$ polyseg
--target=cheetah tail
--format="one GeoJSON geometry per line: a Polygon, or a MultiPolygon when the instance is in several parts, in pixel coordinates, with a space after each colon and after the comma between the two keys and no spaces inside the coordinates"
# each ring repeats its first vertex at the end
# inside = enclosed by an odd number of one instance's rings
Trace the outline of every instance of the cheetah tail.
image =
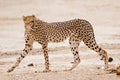
{"type": "MultiPolygon", "coordinates": [[[[92,40],[87,40],[83,39],[83,41],[88,47],[89,48],[93,50],[98,53],[101,57],[101,61],[102,60],[106,57],[108,57],[108,56],[107,52],[97,45],[96,41],[94,40],[96,39],[92,40]]],[[[110,56],[108,59],[108,62],[112,62],[113,60],[112,56],[111,58],[110,56]]]]}

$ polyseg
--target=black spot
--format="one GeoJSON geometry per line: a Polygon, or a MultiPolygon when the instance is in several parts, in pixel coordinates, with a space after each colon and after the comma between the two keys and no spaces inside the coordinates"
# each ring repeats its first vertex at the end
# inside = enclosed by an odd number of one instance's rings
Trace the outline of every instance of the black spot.
{"type": "Polygon", "coordinates": [[[24,45],[30,47],[32,46],[28,44],[27,44],[24,45]]]}
{"type": "Polygon", "coordinates": [[[47,46],[43,46],[43,50],[47,48],[47,46]]]}
{"type": "Polygon", "coordinates": [[[89,46],[88,44],[88,48],[92,48],[89,46]]]}
{"type": "Polygon", "coordinates": [[[28,43],[27,39],[25,42],[28,43]]]}
{"type": "Polygon", "coordinates": [[[29,38],[26,39],[29,40],[29,38]]]}
{"type": "Polygon", "coordinates": [[[76,51],[76,54],[78,54],[78,51],[76,51]]]}
{"type": "Polygon", "coordinates": [[[78,40],[75,40],[76,43],[78,40]]]}
{"type": "Polygon", "coordinates": [[[23,51],[27,53],[28,53],[28,51],[24,49],[23,51]]]}
{"type": "Polygon", "coordinates": [[[89,44],[92,44],[94,42],[90,41],[89,44]]]}
{"type": "Polygon", "coordinates": [[[44,51],[44,55],[47,56],[47,54],[45,54],[49,51],[45,50],[44,51]]]}
{"type": "Polygon", "coordinates": [[[74,48],[72,46],[71,50],[74,51],[74,48]]]}
{"type": "Polygon", "coordinates": [[[74,47],[74,50],[76,50],[76,47],[74,47]]]}
{"type": "Polygon", "coordinates": [[[73,50],[75,48],[72,47],[71,49],[73,50]]]}
{"type": "Polygon", "coordinates": [[[76,55],[76,53],[72,53],[74,54],[75,57],[76,55]]]}
{"type": "Polygon", "coordinates": [[[101,50],[101,48],[99,48],[98,52],[102,51],[101,50]]]}
{"type": "Polygon", "coordinates": [[[21,54],[21,57],[24,58],[25,56],[21,54]]]}
{"type": "Polygon", "coordinates": [[[73,48],[72,51],[75,51],[73,48]]]}
{"type": "Polygon", "coordinates": [[[94,48],[97,49],[99,47],[97,46],[94,48]]]}
{"type": "Polygon", "coordinates": [[[79,56],[77,59],[76,57],[76,61],[80,61],[80,60],[79,56]]]}
{"type": "Polygon", "coordinates": [[[94,45],[91,45],[91,47],[94,47],[94,45]]]}

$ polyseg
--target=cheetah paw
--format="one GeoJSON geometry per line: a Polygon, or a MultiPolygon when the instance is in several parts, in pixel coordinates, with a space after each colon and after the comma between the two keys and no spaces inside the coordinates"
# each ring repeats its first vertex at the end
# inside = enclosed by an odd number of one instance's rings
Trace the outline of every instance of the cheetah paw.
{"type": "Polygon", "coordinates": [[[62,70],[65,71],[71,71],[71,69],[64,69],[66,70],[62,70]]]}
{"type": "Polygon", "coordinates": [[[42,71],[45,72],[51,72],[51,70],[47,69],[49,70],[46,69],[42,71]]]}
{"type": "Polygon", "coordinates": [[[11,68],[6,71],[9,73],[13,71],[13,68],[11,68]]]}

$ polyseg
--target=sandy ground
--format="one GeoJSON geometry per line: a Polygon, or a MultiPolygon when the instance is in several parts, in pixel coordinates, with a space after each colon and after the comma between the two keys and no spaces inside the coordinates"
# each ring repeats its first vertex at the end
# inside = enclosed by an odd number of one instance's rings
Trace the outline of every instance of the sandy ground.
{"type": "Polygon", "coordinates": [[[100,57],[94,52],[86,47],[82,42],[79,49],[80,54],[81,62],[78,67],[77,67],[72,71],[68,72],[62,71],[69,68],[73,65],[69,62],[73,62],[73,56],[69,48],[68,40],[65,41],[60,43],[50,43],[49,45],[50,67],[52,71],[48,73],[43,73],[42,71],[44,68],[44,60],[43,55],[41,51],[41,45],[40,45],[36,43],[35,42],[33,51],[31,52],[13,72],[9,73],[6,72],[9,67],[14,63],[24,47],[24,25],[22,20],[22,16],[25,15],[29,15],[34,14],[41,19],[49,22],[58,21],[64,21],[76,18],[82,18],[88,20],[93,25],[97,41],[100,46],[107,50],[108,54],[114,58],[114,60],[110,65],[111,68],[115,68],[115,66],[118,62],[120,65],[120,14],[120,0],[114,0],[116,1],[110,0],[0,0],[0,11],[1,9],[0,16],[0,80],[120,80],[120,76],[118,76],[114,73],[109,73],[101,69],[98,69],[98,67],[102,67],[104,65],[103,61],[98,60],[100,57]],[[35,64],[29,68],[28,64],[30,64],[31,63],[35,64]],[[38,70],[38,73],[34,72],[38,70]]]}
{"type": "MultiPolygon", "coordinates": [[[[72,62],[73,61],[73,57],[69,49],[67,47],[66,49],[62,48],[58,48],[58,50],[52,49],[49,50],[50,62],[50,67],[52,71],[48,73],[44,73],[42,72],[44,69],[44,60],[42,52],[37,52],[40,50],[34,50],[21,62],[20,66],[16,68],[14,72],[8,73],[6,72],[8,68],[9,67],[14,63],[16,59],[19,55],[18,54],[22,51],[18,51],[2,53],[0,60],[0,80],[109,80],[119,80],[120,78],[120,76],[118,76],[114,73],[110,73],[102,69],[98,69],[98,67],[103,67],[104,64],[102,60],[101,62],[99,59],[100,57],[92,51],[88,49],[80,48],[80,52],[81,62],[73,71],[69,71],[67,72],[63,70],[68,69],[73,65],[69,62],[72,62]],[[28,66],[28,64],[31,64],[32,62],[34,66],[28,66]],[[13,55],[10,54],[13,53],[13,55]],[[32,54],[35,53],[37,54],[32,54]],[[37,70],[37,74],[36,72],[37,70]]],[[[112,54],[109,55],[112,56],[114,58],[114,62],[110,63],[110,67],[113,68],[115,68],[115,64],[119,62],[120,60],[120,53],[116,51],[120,51],[117,49],[111,49],[113,50],[107,49],[108,52],[112,54]]]]}

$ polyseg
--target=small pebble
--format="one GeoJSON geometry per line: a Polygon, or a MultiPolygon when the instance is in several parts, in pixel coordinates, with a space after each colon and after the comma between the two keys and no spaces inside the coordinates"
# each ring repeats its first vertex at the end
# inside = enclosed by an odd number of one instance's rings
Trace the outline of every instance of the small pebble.
{"type": "Polygon", "coordinates": [[[32,62],[31,64],[28,64],[28,66],[34,66],[32,62]]]}
{"type": "Polygon", "coordinates": [[[108,62],[112,62],[113,60],[113,58],[111,57],[109,57],[108,62]]]}

